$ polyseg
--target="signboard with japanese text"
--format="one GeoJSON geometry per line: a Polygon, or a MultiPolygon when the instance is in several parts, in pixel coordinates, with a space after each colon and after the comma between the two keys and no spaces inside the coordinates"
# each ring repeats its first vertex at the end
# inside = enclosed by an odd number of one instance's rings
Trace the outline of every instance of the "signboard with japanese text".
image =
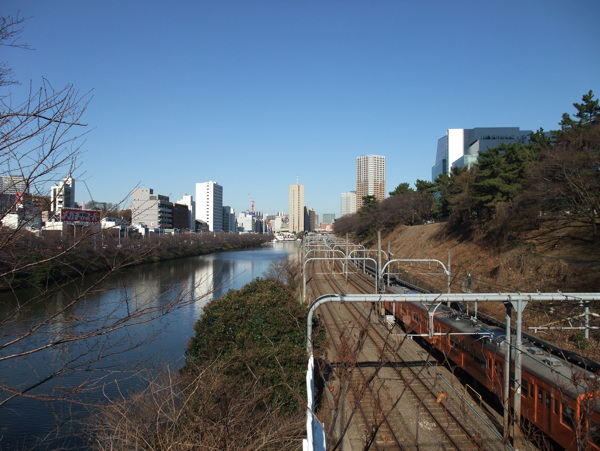
{"type": "Polygon", "coordinates": [[[100,222],[100,212],[93,210],[85,210],[64,208],[61,211],[61,221],[64,222],[92,223],[96,223],[100,222]]]}

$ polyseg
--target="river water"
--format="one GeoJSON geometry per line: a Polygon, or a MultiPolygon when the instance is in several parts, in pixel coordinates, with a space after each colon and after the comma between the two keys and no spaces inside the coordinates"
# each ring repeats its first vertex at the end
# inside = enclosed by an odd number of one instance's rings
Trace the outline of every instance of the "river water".
{"type": "MultiPolygon", "coordinates": [[[[183,365],[186,345],[193,334],[193,323],[199,318],[206,303],[221,296],[231,289],[238,289],[255,278],[264,276],[273,261],[284,260],[297,251],[296,243],[275,243],[258,249],[220,253],[135,267],[123,271],[102,282],[98,289],[52,322],[39,328],[31,337],[0,351],[0,357],[50,342],[55,342],[86,330],[101,327],[100,317],[124,315],[123,309],[142,304],[155,308],[170,305],[174,299],[181,299],[185,305],[153,321],[122,329],[112,334],[81,341],[62,344],[34,354],[0,362],[0,381],[8,386],[23,389],[60,371],[66,363],[77,370],[57,375],[28,392],[33,398],[16,397],[0,407],[0,450],[57,448],[80,449],[86,447],[81,439],[79,422],[72,420],[87,415],[89,407],[70,402],[38,400],[42,396],[59,398],[66,395],[88,404],[102,402],[107,399],[116,399],[144,386],[144,381],[168,367],[175,371],[183,365]]],[[[16,302],[14,294],[0,294],[0,314],[3,320],[0,345],[38,325],[67,302],[82,287],[79,281],[41,302],[34,303],[9,318],[16,302]]],[[[21,303],[34,296],[33,292],[23,291],[15,294],[21,303]]],[[[7,391],[0,393],[0,402],[8,397],[7,391]]]]}

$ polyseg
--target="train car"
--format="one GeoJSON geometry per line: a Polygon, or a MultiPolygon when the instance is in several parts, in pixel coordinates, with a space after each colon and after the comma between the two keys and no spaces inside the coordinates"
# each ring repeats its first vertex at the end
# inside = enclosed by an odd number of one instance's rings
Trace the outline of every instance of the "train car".
{"type": "MultiPolygon", "coordinates": [[[[578,367],[555,355],[550,354],[532,343],[524,341],[522,348],[521,411],[522,418],[540,430],[556,444],[566,450],[587,449],[600,451],[600,376],[578,367]]],[[[497,327],[487,325],[438,303],[414,302],[397,303],[385,302],[385,308],[409,334],[419,334],[449,360],[471,376],[501,400],[504,389],[504,364],[506,353],[505,331],[497,327]],[[430,336],[430,317],[429,312],[433,312],[433,337],[430,336]]],[[[512,405],[514,389],[511,376],[510,400],[512,405]]]]}

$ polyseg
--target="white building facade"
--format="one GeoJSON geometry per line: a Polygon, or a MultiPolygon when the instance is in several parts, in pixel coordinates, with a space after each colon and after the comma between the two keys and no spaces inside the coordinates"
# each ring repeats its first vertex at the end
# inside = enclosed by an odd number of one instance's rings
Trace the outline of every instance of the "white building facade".
{"type": "Polygon", "coordinates": [[[136,188],[132,190],[131,198],[132,224],[143,224],[147,227],[152,228],[172,228],[172,204],[167,196],[156,194],[149,188],[136,188]]]}
{"type": "Polygon", "coordinates": [[[237,220],[237,224],[239,232],[248,233],[253,233],[255,228],[255,221],[256,223],[255,215],[249,211],[244,211],[239,213],[237,220]]]}
{"type": "Polygon", "coordinates": [[[356,158],[356,207],[359,211],[363,204],[363,197],[368,196],[373,196],[380,201],[384,200],[386,195],[386,160],[385,156],[373,155],[364,155],[356,158]]]}
{"type": "Polygon", "coordinates": [[[56,185],[51,187],[50,193],[51,203],[51,211],[58,212],[63,208],[75,208],[75,180],[69,175],[56,185]]]}
{"type": "Polygon", "coordinates": [[[196,214],[195,219],[205,222],[208,226],[211,232],[223,232],[223,187],[214,181],[210,181],[196,184],[196,214]]]}
{"type": "Polygon", "coordinates": [[[531,130],[521,130],[517,127],[487,127],[485,128],[463,129],[448,129],[445,136],[439,139],[438,141],[435,165],[432,168],[432,182],[441,174],[449,175],[453,167],[464,167],[468,168],[477,161],[479,153],[491,148],[497,147],[501,144],[519,143],[523,144],[530,141],[531,130]]]}
{"type": "Polygon", "coordinates": [[[356,201],[356,191],[349,191],[351,192],[341,193],[341,215],[342,217],[349,214],[353,214],[357,212],[356,201]]]}

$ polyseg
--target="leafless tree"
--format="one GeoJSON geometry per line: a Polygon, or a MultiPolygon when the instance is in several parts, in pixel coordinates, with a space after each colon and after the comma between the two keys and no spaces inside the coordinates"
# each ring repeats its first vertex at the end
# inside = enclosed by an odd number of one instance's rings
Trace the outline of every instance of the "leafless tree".
{"type": "MultiPolygon", "coordinates": [[[[125,295],[110,309],[97,316],[83,310],[73,317],[74,307],[100,289],[109,276],[125,267],[141,262],[159,246],[159,242],[149,240],[141,246],[118,252],[113,248],[101,249],[99,228],[84,228],[79,235],[66,242],[53,244],[50,240],[37,238],[20,226],[14,228],[0,227],[0,288],[15,297],[11,306],[4,306],[0,320],[0,363],[4,365],[50,349],[60,350],[74,343],[90,342],[153,320],[198,300],[198,296],[176,288],[166,305],[125,295]],[[13,326],[22,314],[34,306],[48,301],[57,293],[63,298],[36,323],[17,332],[13,326]],[[18,291],[25,279],[32,285],[32,278],[42,275],[44,284],[36,284],[36,291],[23,298],[18,291]],[[80,278],[92,270],[98,271],[92,280],[80,278]],[[78,280],[77,285],[66,291],[66,285],[78,280]]],[[[0,174],[2,181],[0,221],[22,207],[22,198],[14,193],[13,180],[30,193],[39,194],[46,192],[48,185],[74,172],[78,166],[77,159],[85,126],[82,118],[90,100],[90,93],[81,94],[71,84],[56,90],[48,80],[43,80],[39,89],[30,85],[26,98],[18,100],[10,90],[14,85],[6,62],[0,71],[0,174]]],[[[59,394],[40,391],[46,383],[65,373],[89,368],[108,356],[123,352],[141,344],[132,337],[131,341],[93,350],[82,346],[76,355],[59,352],[48,375],[33,375],[17,387],[0,379],[0,406],[4,406],[16,397],[23,396],[46,400],[65,399],[76,400],[81,387],[71,387],[59,394]]],[[[25,20],[18,17],[1,17],[0,22],[0,45],[24,47],[16,41],[25,20]]]]}

